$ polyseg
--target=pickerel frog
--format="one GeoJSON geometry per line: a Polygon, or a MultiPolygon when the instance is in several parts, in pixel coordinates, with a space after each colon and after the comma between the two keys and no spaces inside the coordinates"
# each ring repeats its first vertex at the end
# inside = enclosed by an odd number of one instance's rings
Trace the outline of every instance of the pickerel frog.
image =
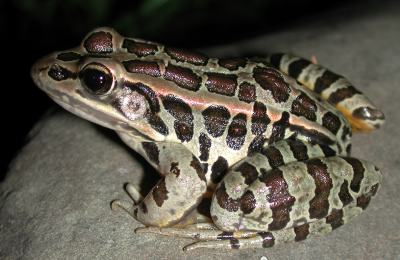
{"type": "Polygon", "coordinates": [[[81,117],[116,131],[125,143],[144,157],[160,173],[161,179],[143,199],[133,185],[127,185],[126,189],[134,201],[130,202],[117,200],[112,203],[112,208],[122,208],[146,226],[138,229],[137,233],[155,233],[165,235],[194,238],[196,242],[184,248],[189,249],[202,247],[221,248],[245,248],[270,247],[279,243],[303,240],[314,235],[325,234],[348,222],[363,211],[377,191],[381,180],[381,174],[378,168],[369,162],[350,157],[352,131],[367,132],[377,128],[384,122],[384,115],[365,96],[343,77],[307,60],[288,54],[274,54],[265,58],[210,58],[202,54],[138,39],[123,37],[110,28],[98,28],[88,34],[79,47],[51,54],[38,61],[32,68],[32,76],[36,84],[56,102],[67,110],[81,117]]]}

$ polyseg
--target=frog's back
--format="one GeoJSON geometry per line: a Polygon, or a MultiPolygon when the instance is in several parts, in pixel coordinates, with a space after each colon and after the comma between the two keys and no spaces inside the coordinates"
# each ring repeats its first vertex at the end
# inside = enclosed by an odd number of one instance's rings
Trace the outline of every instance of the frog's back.
{"type": "Polygon", "coordinates": [[[136,39],[124,39],[122,41],[122,51],[127,55],[117,55],[126,70],[126,79],[134,85],[136,80],[129,80],[134,76],[141,75],[140,81],[148,89],[145,93],[155,93],[147,97],[154,96],[152,103],[161,103],[164,110],[170,112],[165,114],[161,111],[161,118],[167,121],[175,121],[173,128],[176,133],[177,141],[190,142],[193,138],[226,147],[234,152],[238,150],[244,150],[248,152],[255,149],[262,143],[260,139],[272,143],[293,135],[299,135],[316,142],[336,146],[335,150],[342,151],[347,144],[350,133],[350,128],[339,112],[325,102],[320,101],[308,90],[286,75],[264,62],[260,62],[243,58],[231,58],[223,59],[211,58],[199,53],[169,47],[136,39]],[[183,136],[185,131],[190,132],[189,136],[183,136]]]}
{"type": "MultiPolygon", "coordinates": [[[[88,34],[80,47],[56,54],[56,59],[60,61],[53,75],[57,75],[66,69],[73,69],[78,71],[67,73],[65,77],[78,74],[90,64],[99,65],[111,73],[117,82],[108,97],[85,95],[78,88],[76,93],[63,88],[69,98],[75,97],[83,102],[97,102],[92,108],[98,114],[106,114],[113,110],[121,115],[112,114],[112,118],[122,117],[123,123],[102,124],[119,131],[126,131],[126,125],[131,123],[134,111],[132,93],[137,93],[146,99],[148,109],[141,123],[137,123],[135,127],[142,127],[138,131],[153,140],[179,142],[189,147],[191,151],[203,161],[213,160],[228,150],[231,154],[229,164],[236,161],[268,144],[291,137],[303,139],[308,142],[323,144],[340,153],[347,148],[351,129],[341,114],[328,104],[319,100],[310,92],[291,78],[263,61],[259,62],[243,58],[216,59],[194,52],[168,47],[144,40],[122,37],[110,28],[99,28],[88,34]],[[65,69],[58,69],[63,66],[61,62],[65,62],[65,69]],[[122,128],[114,128],[115,124],[122,128]],[[77,63],[75,67],[70,64],[77,63]]],[[[70,76],[74,81],[77,76],[70,76]]]]}

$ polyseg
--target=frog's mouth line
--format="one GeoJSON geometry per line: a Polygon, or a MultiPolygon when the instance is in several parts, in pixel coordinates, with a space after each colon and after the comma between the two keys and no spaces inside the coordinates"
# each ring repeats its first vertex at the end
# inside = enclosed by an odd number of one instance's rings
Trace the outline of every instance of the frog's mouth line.
{"type": "Polygon", "coordinates": [[[110,114],[102,111],[104,109],[99,109],[97,110],[92,107],[84,102],[81,101],[77,98],[72,95],[68,95],[55,89],[51,89],[47,87],[41,87],[47,94],[52,100],[65,109],[70,112],[89,121],[117,131],[131,132],[136,130],[127,124],[128,123],[118,119],[117,113],[110,114]]]}
{"type": "Polygon", "coordinates": [[[46,87],[42,88],[51,99],[56,103],[68,111],[76,115],[89,121],[107,128],[114,130],[118,132],[123,132],[127,134],[132,137],[135,136],[145,140],[153,140],[153,139],[131,126],[126,122],[116,119],[118,115],[114,114],[112,115],[101,111],[100,109],[98,110],[93,109],[90,105],[88,105],[76,98],[72,96],[68,96],[58,90],[52,89],[46,87]]]}

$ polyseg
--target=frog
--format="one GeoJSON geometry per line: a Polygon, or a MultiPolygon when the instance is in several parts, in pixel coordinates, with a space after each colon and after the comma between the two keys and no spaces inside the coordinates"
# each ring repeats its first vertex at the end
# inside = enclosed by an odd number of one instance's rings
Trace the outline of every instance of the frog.
{"type": "Polygon", "coordinates": [[[351,137],[353,132],[372,132],[384,123],[384,114],[360,91],[345,78],[316,63],[289,53],[275,53],[261,57],[245,58],[239,57],[213,58],[196,51],[190,51],[136,38],[123,37],[112,28],[100,27],[88,33],[78,47],[52,53],[38,60],[30,70],[34,83],[64,109],[82,118],[115,131],[127,145],[139,154],[161,175],[159,181],[144,197],[134,185],[128,183],[125,188],[132,200],[114,200],[111,204],[112,209],[123,209],[145,226],[136,229],[137,234],[153,234],[194,239],[182,249],[212,248],[227,249],[264,248],[326,234],[347,223],[360,214],[368,205],[379,189],[382,179],[381,171],[373,163],[351,156],[351,137]]]}

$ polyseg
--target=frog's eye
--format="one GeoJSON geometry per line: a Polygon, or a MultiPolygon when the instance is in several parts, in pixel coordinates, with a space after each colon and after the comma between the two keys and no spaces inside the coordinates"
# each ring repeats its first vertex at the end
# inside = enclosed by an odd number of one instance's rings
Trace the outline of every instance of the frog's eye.
{"type": "Polygon", "coordinates": [[[102,95],[108,93],[113,87],[115,83],[114,77],[108,68],[101,64],[97,63],[90,63],[83,68],[80,72],[79,75],[82,85],[92,93],[98,95],[102,95]]]}

